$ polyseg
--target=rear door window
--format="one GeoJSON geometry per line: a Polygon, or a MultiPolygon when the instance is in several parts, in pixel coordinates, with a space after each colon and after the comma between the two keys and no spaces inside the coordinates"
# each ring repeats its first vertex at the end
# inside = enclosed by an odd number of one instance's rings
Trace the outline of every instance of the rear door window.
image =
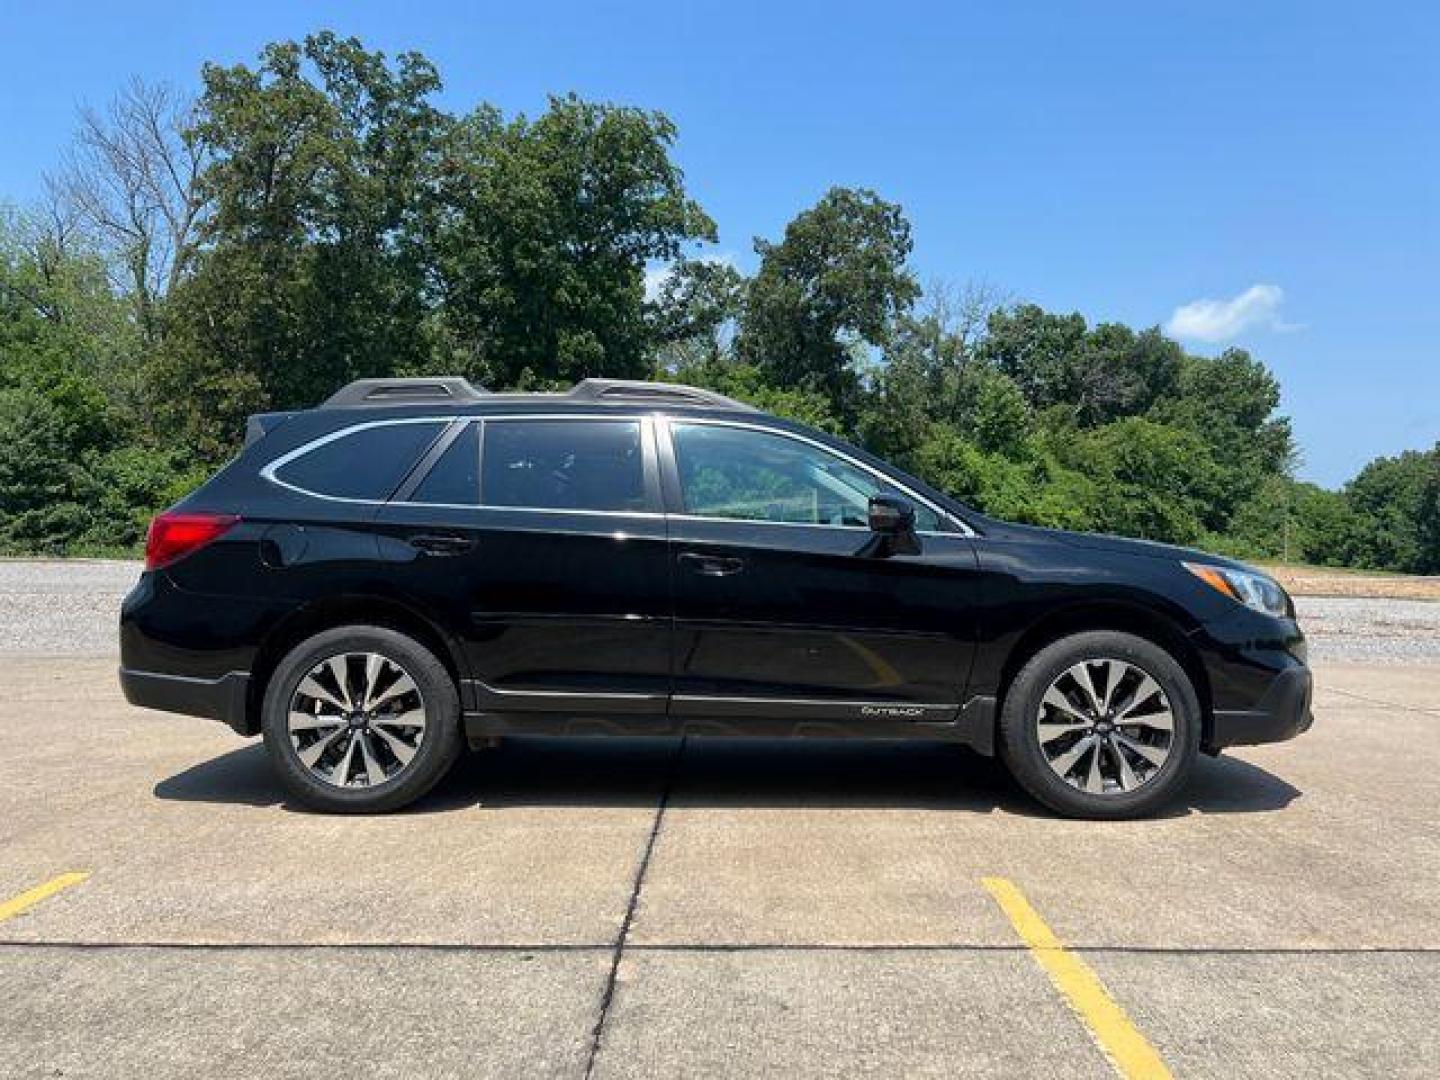
{"type": "Polygon", "coordinates": [[[389,423],[357,427],[318,445],[275,467],[272,474],[279,482],[311,494],[364,501],[383,501],[388,499],[447,424],[437,421],[389,423]]]}
{"type": "Polygon", "coordinates": [[[641,423],[637,420],[486,420],[481,458],[481,501],[488,506],[537,509],[636,512],[650,509],[646,488],[641,423]]]}
{"type": "Polygon", "coordinates": [[[463,505],[471,506],[479,503],[479,444],[478,425],[472,422],[467,424],[434,464],[406,501],[418,503],[463,505]]]}

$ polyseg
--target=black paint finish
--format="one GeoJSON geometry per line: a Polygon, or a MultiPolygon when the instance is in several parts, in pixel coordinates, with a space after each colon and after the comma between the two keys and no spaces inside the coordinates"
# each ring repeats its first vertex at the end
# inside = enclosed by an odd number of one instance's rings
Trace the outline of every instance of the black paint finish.
{"type": "Polygon", "coordinates": [[[123,606],[120,636],[126,694],[137,703],[224,719],[243,733],[257,730],[257,704],[271,665],[294,642],[335,622],[375,621],[414,632],[439,652],[460,683],[470,735],[522,732],[808,734],[950,739],[991,752],[995,711],[1010,677],[1027,655],[1064,633],[1103,626],[1143,634],[1172,651],[1191,674],[1207,713],[1207,746],[1290,737],[1307,723],[1309,688],[1302,635],[1293,618],[1266,617],[1223,597],[1182,568],[1182,558],[1234,566],[1224,559],[1156,544],[1017,526],[983,517],[858,450],[817,432],[766,415],[671,405],[659,409],[554,400],[540,396],[436,406],[311,411],[277,419],[238,458],[181,504],[183,510],[239,514],[243,521],[213,544],[142,578],[123,606]],[[453,444],[480,447],[466,423],[536,416],[640,420],[645,492],[625,511],[519,509],[470,505],[346,500],[295,490],[265,475],[275,461],[350,426],[435,417],[445,422],[395,487],[401,497],[419,490],[426,470],[453,444]],[[945,517],[943,528],[879,542],[865,525],[799,524],[692,517],[683,513],[666,417],[757,427],[832,451],[945,517]]]}

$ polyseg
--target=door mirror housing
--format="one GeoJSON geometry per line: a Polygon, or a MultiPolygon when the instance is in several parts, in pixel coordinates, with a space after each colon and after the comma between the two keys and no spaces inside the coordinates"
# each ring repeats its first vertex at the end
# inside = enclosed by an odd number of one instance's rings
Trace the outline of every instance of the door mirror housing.
{"type": "Polygon", "coordinates": [[[915,511],[913,505],[907,500],[899,496],[886,494],[877,494],[870,498],[868,506],[868,523],[871,530],[878,534],[892,537],[907,532],[913,532],[915,525],[915,511]]]}
{"type": "Polygon", "coordinates": [[[916,513],[913,504],[901,496],[881,493],[871,497],[868,506],[868,523],[873,535],[865,553],[883,557],[898,554],[920,554],[921,546],[915,528],[916,513]]]}

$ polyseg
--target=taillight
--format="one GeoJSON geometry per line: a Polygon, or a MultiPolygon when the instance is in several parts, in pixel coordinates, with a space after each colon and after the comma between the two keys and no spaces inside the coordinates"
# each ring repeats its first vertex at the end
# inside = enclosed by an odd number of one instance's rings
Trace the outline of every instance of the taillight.
{"type": "Polygon", "coordinates": [[[173,512],[167,511],[155,517],[150,524],[146,545],[146,570],[156,570],[165,567],[211,543],[240,521],[239,516],[219,513],[173,512]]]}

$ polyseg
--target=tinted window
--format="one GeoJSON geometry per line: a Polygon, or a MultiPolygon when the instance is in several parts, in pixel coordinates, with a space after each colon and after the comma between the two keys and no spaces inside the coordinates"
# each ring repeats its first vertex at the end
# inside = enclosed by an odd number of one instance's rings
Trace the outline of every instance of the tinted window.
{"type": "Polygon", "coordinates": [[[277,469],[275,476],[286,483],[317,494],[356,499],[383,500],[390,496],[445,425],[439,421],[379,425],[352,431],[315,448],[277,469]]]}
{"type": "MultiPolygon", "coordinates": [[[[900,493],[877,477],[816,446],[781,435],[724,426],[676,423],[671,426],[686,513],[702,516],[805,524],[867,526],[869,497],[880,492],[900,493]]],[[[916,527],[922,530],[938,530],[939,517],[925,505],[916,504],[916,527]]]]}
{"type": "Polygon", "coordinates": [[[409,497],[410,502],[474,505],[479,502],[479,461],[478,426],[470,422],[444,452],[409,497]]]}
{"type": "Polygon", "coordinates": [[[486,420],[482,458],[482,501],[485,505],[554,509],[637,511],[647,509],[639,421],[575,421],[561,420],[519,421],[486,420]]]}

